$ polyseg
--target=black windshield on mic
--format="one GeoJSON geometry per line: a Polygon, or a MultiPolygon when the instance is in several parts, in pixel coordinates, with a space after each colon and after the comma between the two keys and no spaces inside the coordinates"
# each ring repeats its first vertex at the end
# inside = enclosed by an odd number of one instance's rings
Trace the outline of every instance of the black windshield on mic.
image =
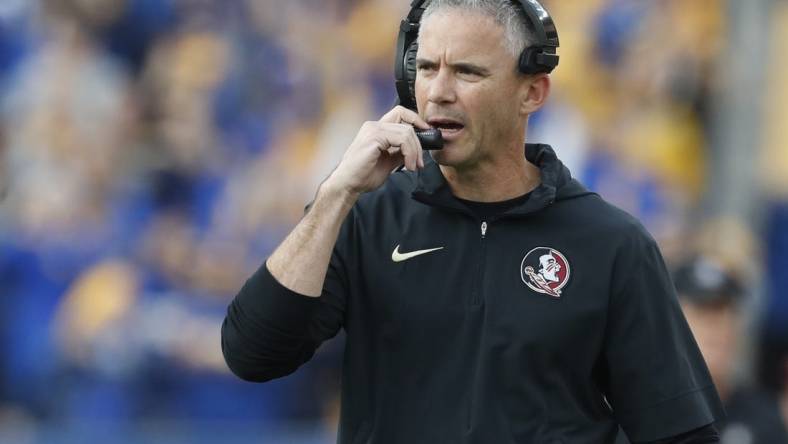
{"type": "Polygon", "coordinates": [[[441,131],[435,128],[432,128],[424,130],[420,129],[416,129],[415,132],[421,144],[423,150],[439,150],[443,148],[443,141],[441,131]]]}

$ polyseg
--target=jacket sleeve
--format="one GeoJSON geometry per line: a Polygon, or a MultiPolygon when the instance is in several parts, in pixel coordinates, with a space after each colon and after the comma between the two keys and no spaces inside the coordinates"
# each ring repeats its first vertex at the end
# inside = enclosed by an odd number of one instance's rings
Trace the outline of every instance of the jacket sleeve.
{"type": "Polygon", "coordinates": [[[310,297],[296,293],[281,285],[271,274],[264,263],[246,282],[229,306],[221,330],[221,347],[227,365],[237,376],[244,380],[262,382],[290,374],[311,358],[322,342],[335,336],[343,324],[347,290],[346,267],[339,247],[346,238],[349,228],[346,220],[331,257],[322,293],[319,298],[310,297]]]}
{"type": "Polygon", "coordinates": [[[605,391],[618,421],[632,442],[649,442],[681,435],[709,424],[724,417],[724,411],[706,365],[682,312],[671,280],[656,242],[638,223],[625,237],[625,241],[621,244],[614,268],[604,348],[605,391]]]}

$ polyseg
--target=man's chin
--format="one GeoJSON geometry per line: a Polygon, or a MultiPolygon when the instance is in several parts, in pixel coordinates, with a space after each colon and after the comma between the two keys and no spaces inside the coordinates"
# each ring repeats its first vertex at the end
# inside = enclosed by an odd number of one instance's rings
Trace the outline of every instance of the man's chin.
{"type": "Polygon", "coordinates": [[[455,143],[447,143],[442,150],[431,150],[430,153],[435,162],[442,166],[457,167],[467,162],[466,156],[462,155],[463,152],[462,147],[455,143]]]}
{"type": "Polygon", "coordinates": [[[457,166],[460,162],[453,158],[453,156],[446,152],[442,150],[432,150],[430,152],[433,159],[438,165],[443,166],[449,167],[453,167],[457,166]]]}

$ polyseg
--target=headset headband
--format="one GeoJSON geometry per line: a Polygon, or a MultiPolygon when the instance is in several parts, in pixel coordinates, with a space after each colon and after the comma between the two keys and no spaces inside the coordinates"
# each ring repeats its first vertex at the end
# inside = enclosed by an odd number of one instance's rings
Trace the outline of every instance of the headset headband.
{"type": "MultiPolygon", "coordinates": [[[[556,53],[559,43],[558,33],[552,18],[544,7],[536,0],[517,0],[516,4],[521,6],[530,25],[536,40],[533,44],[527,47],[520,56],[518,63],[518,70],[525,74],[550,73],[558,65],[559,57],[556,53]]],[[[413,0],[410,11],[400,25],[395,58],[395,86],[401,105],[416,111],[416,104],[414,92],[416,72],[415,61],[417,49],[417,40],[421,18],[430,0],[413,0]]]]}

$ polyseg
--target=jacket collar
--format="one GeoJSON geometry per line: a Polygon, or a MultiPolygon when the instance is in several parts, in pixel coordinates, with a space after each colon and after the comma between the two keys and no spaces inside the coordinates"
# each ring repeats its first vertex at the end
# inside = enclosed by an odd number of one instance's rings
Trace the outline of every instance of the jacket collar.
{"type": "MultiPolygon", "coordinates": [[[[506,216],[522,216],[539,210],[548,206],[554,202],[559,194],[558,190],[571,181],[571,176],[568,170],[557,157],[554,151],[548,144],[525,144],[525,156],[528,161],[540,168],[541,176],[541,182],[531,193],[530,197],[522,204],[507,211],[506,216]]],[[[416,186],[412,193],[412,198],[425,204],[470,214],[469,209],[454,197],[448,184],[437,163],[429,157],[424,168],[419,172],[416,186]]]]}

